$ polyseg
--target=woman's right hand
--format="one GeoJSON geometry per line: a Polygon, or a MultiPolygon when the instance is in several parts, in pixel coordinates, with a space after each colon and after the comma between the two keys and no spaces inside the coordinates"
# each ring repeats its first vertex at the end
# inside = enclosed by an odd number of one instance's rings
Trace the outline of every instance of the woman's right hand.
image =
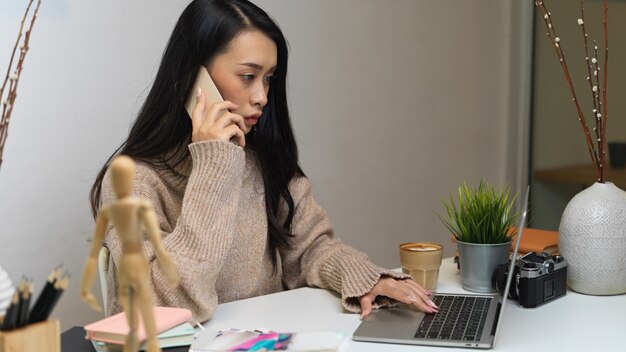
{"type": "Polygon", "coordinates": [[[212,140],[220,140],[228,143],[232,138],[236,138],[239,146],[245,147],[245,126],[243,117],[229,111],[238,109],[239,106],[229,101],[218,102],[208,106],[207,107],[205,94],[200,88],[197,97],[197,104],[192,112],[192,142],[212,140]]]}

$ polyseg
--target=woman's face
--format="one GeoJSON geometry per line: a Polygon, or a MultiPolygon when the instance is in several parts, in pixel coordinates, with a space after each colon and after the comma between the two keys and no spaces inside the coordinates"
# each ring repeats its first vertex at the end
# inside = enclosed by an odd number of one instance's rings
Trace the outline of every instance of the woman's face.
{"type": "Polygon", "coordinates": [[[209,65],[208,71],[224,100],[230,101],[238,105],[238,109],[232,112],[241,115],[244,119],[246,129],[243,133],[248,133],[261,117],[262,109],[267,103],[267,96],[277,61],[277,49],[275,44],[268,36],[257,30],[245,31],[236,36],[231,42],[226,52],[217,55],[209,65]]]}

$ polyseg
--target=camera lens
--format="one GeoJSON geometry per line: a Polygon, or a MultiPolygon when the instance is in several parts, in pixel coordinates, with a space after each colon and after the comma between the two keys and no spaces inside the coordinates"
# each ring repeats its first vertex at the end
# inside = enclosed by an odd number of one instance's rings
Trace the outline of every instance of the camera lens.
{"type": "MultiPolygon", "coordinates": [[[[492,277],[492,288],[497,292],[502,294],[506,287],[507,280],[509,269],[509,263],[505,263],[497,266],[494,270],[492,277]]],[[[516,281],[512,281],[509,291],[508,297],[512,299],[518,299],[517,289],[516,285],[516,281]]],[[[519,269],[515,266],[513,276],[514,278],[519,269]]]]}

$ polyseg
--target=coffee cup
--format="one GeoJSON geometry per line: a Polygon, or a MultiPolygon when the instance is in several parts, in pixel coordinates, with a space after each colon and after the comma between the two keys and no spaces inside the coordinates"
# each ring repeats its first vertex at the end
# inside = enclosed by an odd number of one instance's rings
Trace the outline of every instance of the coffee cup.
{"type": "Polygon", "coordinates": [[[423,287],[431,291],[436,290],[440,265],[442,261],[443,248],[442,244],[429,242],[410,242],[400,244],[400,258],[403,273],[411,275],[415,281],[423,287]]]}

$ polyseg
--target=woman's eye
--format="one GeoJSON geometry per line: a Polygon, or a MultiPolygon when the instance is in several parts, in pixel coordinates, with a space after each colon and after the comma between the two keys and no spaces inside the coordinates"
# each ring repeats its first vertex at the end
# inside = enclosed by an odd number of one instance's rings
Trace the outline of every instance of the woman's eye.
{"type": "Polygon", "coordinates": [[[265,84],[266,83],[268,84],[271,83],[274,77],[273,75],[271,75],[264,77],[265,84]]]}
{"type": "Polygon", "coordinates": [[[253,74],[244,74],[240,76],[243,77],[241,78],[245,81],[250,82],[248,81],[253,81],[255,77],[253,74]]]}

